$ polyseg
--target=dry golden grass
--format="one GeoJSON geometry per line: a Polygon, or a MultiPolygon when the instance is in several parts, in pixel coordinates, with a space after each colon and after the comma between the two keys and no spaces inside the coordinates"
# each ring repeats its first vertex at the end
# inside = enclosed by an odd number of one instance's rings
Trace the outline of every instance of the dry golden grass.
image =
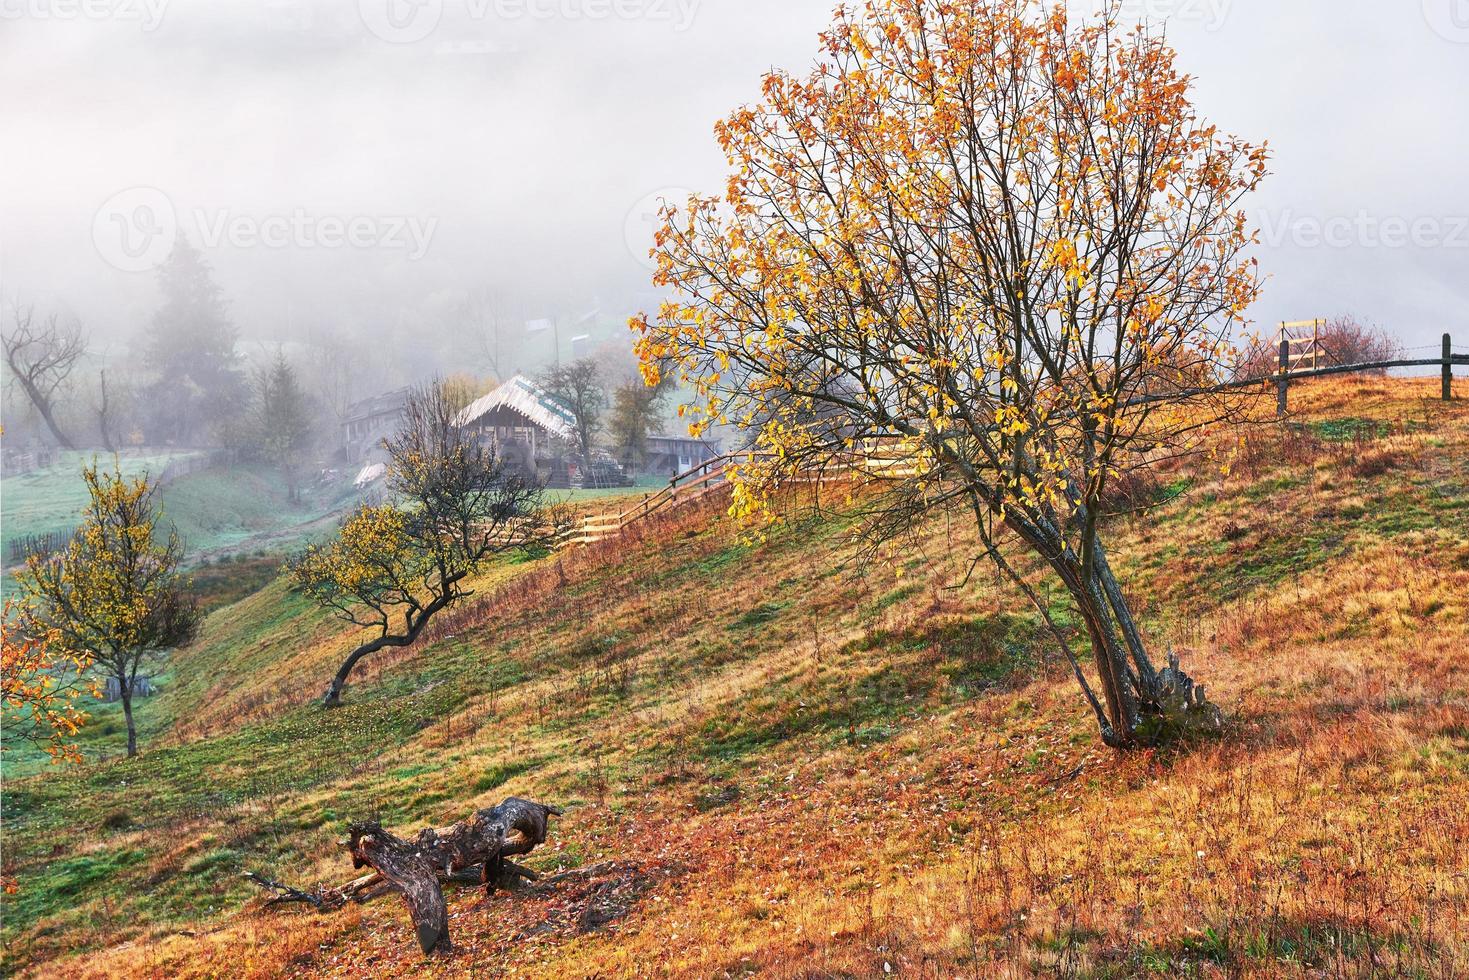
{"type": "MultiPolygon", "coordinates": [[[[1469,976],[1469,410],[1432,401],[1438,382],[1373,379],[1293,388],[1299,427],[1262,426],[1233,471],[1177,469],[1162,481],[1189,481],[1189,494],[1158,512],[1111,528],[1118,565],[1159,648],[1177,648],[1231,716],[1230,732],[1214,743],[1121,756],[1099,746],[1072,683],[1017,599],[988,580],[953,591],[972,541],[961,523],[939,522],[887,566],[831,571],[843,545],[830,526],[812,524],[747,550],[713,511],[678,513],[621,553],[611,545],[500,573],[481,603],[439,627],[432,648],[379,660],[348,698],[366,702],[392,683],[413,691],[425,662],[451,656],[467,670],[513,665],[514,682],[479,686],[381,756],[324,772],[319,782],[130,831],[106,843],[148,852],[137,883],[163,894],[187,881],[192,865],[223,839],[295,881],[344,880],[350,872],[314,812],[363,817],[384,800],[419,793],[400,829],[447,820],[514,792],[570,804],[538,866],[627,862],[608,878],[545,895],[451,895],[453,953],[422,957],[394,900],[329,915],[265,911],[226,888],[214,912],[170,919],[81,892],[76,915],[45,918],[8,941],[35,975],[87,977],[444,976],[1137,976],[1469,976]],[[534,757],[535,765],[476,791],[478,775],[534,757]]],[[[302,703],[349,640],[318,619],[297,617],[262,639],[286,674],[201,697],[177,753],[277,719],[316,718],[302,703]]],[[[14,865],[22,887],[41,857],[14,865]]]]}

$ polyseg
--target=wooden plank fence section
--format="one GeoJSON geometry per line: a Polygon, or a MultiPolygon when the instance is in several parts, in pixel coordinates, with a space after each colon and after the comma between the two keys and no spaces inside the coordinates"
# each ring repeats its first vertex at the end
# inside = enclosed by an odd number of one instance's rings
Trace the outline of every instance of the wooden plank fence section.
{"type": "MultiPolygon", "coordinates": [[[[593,544],[619,536],[628,528],[656,514],[696,501],[719,489],[728,482],[728,470],[757,456],[747,452],[737,452],[716,457],[677,475],[664,487],[627,510],[589,515],[574,522],[555,542],[554,548],[593,544]]],[[[859,464],[838,466],[835,473],[813,473],[794,477],[788,482],[803,484],[866,476],[884,479],[905,479],[919,475],[919,466],[899,450],[875,444],[859,464]]]]}
{"type": "Polygon", "coordinates": [[[238,453],[232,450],[215,450],[170,460],[151,483],[156,488],[165,487],[184,477],[216,468],[232,466],[237,462],[238,453]]]}
{"type": "Polygon", "coordinates": [[[725,482],[725,473],[742,454],[727,454],[707,461],[673,477],[666,486],[624,511],[601,513],[580,518],[555,543],[556,548],[592,544],[618,536],[628,527],[664,510],[699,499],[725,482]]]}
{"type": "MultiPolygon", "coordinates": [[[[753,458],[747,451],[718,456],[673,477],[666,486],[626,510],[588,515],[577,520],[552,543],[555,549],[594,544],[618,537],[628,528],[656,514],[698,500],[727,483],[727,472],[741,461],[753,458]]],[[[1284,335],[1284,328],[1307,325],[1318,329],[1320,321],[1282,325],[1279,372],[1270,376],[1226,382],[1189,393],[1202,394],[1274,383],[1278,386],[1278,411],[1283,415],[1287,410],[1289,381],[1341,374],[1405,367],[1441,366],[1443,381],[1442,396],[1445,401],[1452,400],[1452,365],[1469,365],[1469,354],[1454,354],[1451,336],[1444,334],[1442,358],[1397,360],[1299,369],[1294,366],[1301,359],[1291,351],[1293,341],[1284,335]]],[[[866,445],[860,463],[837,466],[834,472],[814,473],[792,479],[793,483],[815,483],[846,478],[909,479],[920,474],[920,467],[896,445],[889,446],[878,440],[866,445]]],[[[1178,397],[1177,393],[1165,396],[1142,396],[1124,403],[1129,406],[1178,397]]]]}
{"type": "Polygon", "coordinates": [[[1320,332],[1327,322],[1323,319],[1280,323],[1279,337],[1285,360],[1292,370],[1305,367],[1308,361],[1310,369],[1321,366],[1321,360],[1325,352],[1320,340],[1320,332]]]}
{"type": "Polygon", "coordinates": [[[62,550],[76,533],[76,527],[69,530],[54,530],[49,532],[19,536],[6,541],[8,561],[11,566],[23,565],[29,557],[33,555],[43,558],[62,550]]]}

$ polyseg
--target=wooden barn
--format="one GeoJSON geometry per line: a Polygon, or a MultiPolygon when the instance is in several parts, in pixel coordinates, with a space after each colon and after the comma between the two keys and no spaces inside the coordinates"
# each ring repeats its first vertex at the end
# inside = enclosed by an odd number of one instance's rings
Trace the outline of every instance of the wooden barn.
{"type": "Polygon", "coordinates": [[[458,419],[459,426],[475,431],[481,442],[491,444],[508,464],[554,488],[621,486],[629,483],[619,466],[599,453],[589,466],[570,454],[569,448],[575,441],[576,417],[570,409],[528,378],[517,376],[466,407],[458,419]]]}
{"type": "Polygon", "coordinates": [[[673,477],[719,456],[718,445],[700,438],[685,436],[648,436],[646,442],[646,448],[642,471],[650,475],[673,477]]]}
{"type": "Polygon", "coordinates": [[[382,442],[397,429],[412,388],[404,387],[359,401],[349,406],[341,425],[341,456],[349,464],[368,464],[383,460],[382,442]]]}

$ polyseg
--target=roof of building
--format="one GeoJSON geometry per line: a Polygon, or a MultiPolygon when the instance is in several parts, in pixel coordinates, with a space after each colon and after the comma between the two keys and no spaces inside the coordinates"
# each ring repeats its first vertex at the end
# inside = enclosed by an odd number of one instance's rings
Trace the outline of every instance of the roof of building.
{"type": "Polygon", "coordinates": [[[349,423],[366,419],[385,414],[396,414],[405,407],[413,386],[407,386],[398,389],[373,396],[354,403],[346,409],[344,423],[349,423]]]}
{"type": "Polygon", "coordinates": [[[382,462],[365,466],[354,480],[354,487],[361,488],[379,480],[387,475],[387,467],[382,462]]]}
{"type": "Polygon", "coordinates": [[[569,438],[575,433],[576,415],[565,405],[533,382],[523,376],[517,376],[471,404],[461,412],[456,421],[461,426],[472,424],[498,408],[507,407],[521,415],[537,426],[555,435],[569,438]]]}

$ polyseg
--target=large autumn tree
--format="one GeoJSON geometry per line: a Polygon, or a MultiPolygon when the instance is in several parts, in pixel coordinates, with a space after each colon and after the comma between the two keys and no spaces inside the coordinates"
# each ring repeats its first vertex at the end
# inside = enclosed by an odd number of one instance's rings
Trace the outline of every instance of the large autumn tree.
{"type": "Polygon", "coordinates": [[[108,472],[93,464],[82,472],[90,496],[82,524],[64,549],[52,555],[32,555],[17,576],[26,609],[21,625],[30,636],[49,638],[49,642],[79,658],[82,665],[114,681],[125,715],[128,757],[138,754],[133,700],[140,671],[153,657],[193,641],[201,616],[179,570],[183,547],[175,532],[161,529],[162,512],[146,477],[125,478],[118,469],[108,472]]]}
{"type": "Polygon", "coordinates": [[[877,0],[858,11],[842,7],[823,39],[824,56],[809,77],[770,74],[758,104],[738,110],[716,128],[732,170],[724,194],[665,208],[654,251],[658,283],[675,293],[657,317],[634,319],[649,381],[669,357],[700,396],[695,431],[711,422],[735,422],[755,431],[754,452],[735,477],[736,511],[769,512],[774,490],[794,474],[830,469],[869,474],[866,532],[876,540],[909,530],[935,509],[962,505],[977,527],[982,549],[1056,627],[1016,552],[1036,557],[1062,582],[1084,623],[1094,661],[1089,669],[1055,630],[1107,744],[1124,749],[1154,740],[1174,722],[1218,718],[1199,689],[1174,662],[1159,670],[1109,561],[1101,532],[1109,491],[1121,476],[1166,454],[1190,453],[1231,410],[1221,397],[1194,394],[1226,366],[1225,344],[1258,290],[1241,198],[1265,176],[1265,150],[1220,134],[1196,114],[1173,50],[1151,29],[1120,24],[1118,4],[1086,23],[1026,0],[877,0]]]}
{"type": "Polygon", "coordinates": [[[361,507],[345,521],[335,541],[309,547],[288,562],[288,572],[295,585],[324,608],[368,632],[367,638],[346,657],[328,686],[323,702],[326,707],[339,706],[348,679],[359,662],[380,650],[413,646],[433,617],[472,596],[471,580],[498,555],[532,546],[547,539],[547,516],[541,507],[542,487],[504,465],[492,445],[482,444],[455,423],[462,405],[440,381],[411,393],[396,434],[386,441],[388,501],[361,507]]]}

